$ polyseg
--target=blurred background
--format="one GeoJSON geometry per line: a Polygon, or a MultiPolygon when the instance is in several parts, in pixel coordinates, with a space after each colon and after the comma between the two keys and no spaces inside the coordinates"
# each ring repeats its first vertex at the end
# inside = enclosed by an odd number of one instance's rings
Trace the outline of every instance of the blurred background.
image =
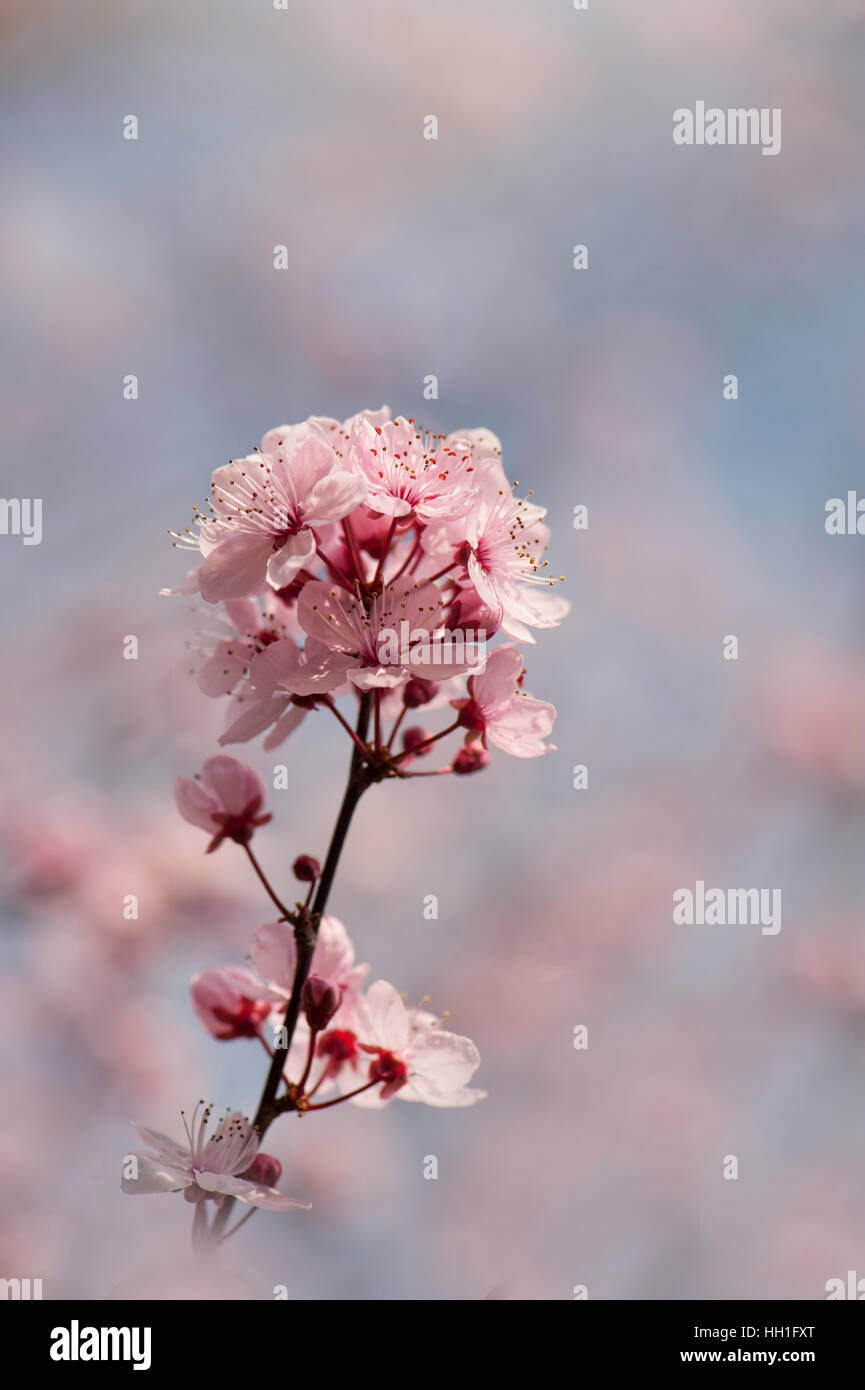
{"type": "MultiPolygon", "coordinates": [[[[166,532],[187,525],[215,467],[279,423],[388,405],[437,429],[486,425],[502,438],[507,471],[546,505],[572,616],[527,654],[530,691],[558,705],[557,752],[531,763],[495,755],[483,776],[374,788],[359,811],[332,900],[365,962],[478,1042],[488,1100],[466,1112],[393,1104],[383,1115],[344,1107],[271,1130],[285,1191],[313,1202],[311,1213],[258,1214],[225,1249],[223,1295],[328,1299],[571,1299],[578,1284],[594,1299],[823,1298],[826,1280],[865,1269],[865,936],[865,660],[862,538],[826,536],[825,500],[865,486],[863,362],[863,0],[606,0],[578,13],[567,0],[293,0],[280,12],[267,0],[2,2],[2,495],[43,498],[43,543],[2,536],[3,936],[4,1124],[0,1276],[42,1277],[45,1297],[183,1296],[191,1216],[180,1198],[123,1198],[118,1181],[134,1118],[171,1133],[199,1096],[252,1111],[264,1077],[261,1049],[206,1036],[187,1005],[190,974],[244,956],[254,928],[271,915],[235,846],[205,859],[203,835],[175,815],[171,782],[215,751],[223,710],[189,676],[206,606],[158,594],[186,571],[166,532]],[[672,111],[695,104],[782,108],[782,152],[673,146],[672,111]],[[782,888],[783,928],[673,926],[672,892],[695,884],[782,888]],[[726,634],[739,637],[739,661],[721,659],[726,634]],[[722,399],[725,374],[739,376],[739,400],[722,399]],[[575,505],[589,507],[589,530],[572,529],[575,505]],[[738,1156],[739,1180],[722,1179],[725,1155],[738,1156]],[[575,244],[588,246],[588,270],[572,269],[575,244]],[[138,375],[139,399],[122,399],[126,374],[138,375]],[[128,893],[140,898],[138,921],[121,916],[128,893]],[[288,246],[288,270],[273,270],[274,245],[288,246]],[[125,636],[138,636],[139,660],[123,660],[125,636]],[[438,921],[423,918],[426,894],[439,896],[438,921]],[[575,764],[588,765],[588,789],[573,789],[575,764]],[[425,1156],[439,1158],[438,1181],[423,1179],[425,1156]],[[437,116],[439,139],[423,139],[425,116],[437,116]]],[[[347,751],[335,728],[311,718],[276,757],[244,748],[266,777],[283,760],[292,774],[258,843],[263,863],[288,893],[292,858],[324,850],[343,782],[347,751]]]]}

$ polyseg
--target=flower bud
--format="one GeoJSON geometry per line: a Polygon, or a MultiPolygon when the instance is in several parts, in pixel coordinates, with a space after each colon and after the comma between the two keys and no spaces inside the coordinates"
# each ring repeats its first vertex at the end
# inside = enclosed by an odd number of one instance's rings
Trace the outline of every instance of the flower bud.
{"type": "Polygon", "coordinates": [[[489,761],[489,754],[480,743],[470,743],[465,745],[460,749],[453,762],[451,770],[455,773],[464,775],[475,772],[483,768],[489,761]]]}
{"type": "Polygon", "coordinates": [[[260,1151],[243,1175],[244,1178],[250,1181],[259,1183],[267,1187],[274,1187],[281,1176],[282,1168],[280,1161],[273,1156],[260,1151]]]}
{"type": "Polygon", "coordinates": [[[321,864],[319,860],[310,855],[302,854],[296,858],[292,867],[294,875],[300,882],[313,883],[317,881],[321,874],[321,864]]]}
{"type": "Polygon", "coordinates": [[[403,750],[413,756],[422,756],[429,753],[432,749],[432,745],[429,741],[432,737],[431,732],[419,726],[413,726],[405,731],[402,738],[403,750]]]}
{"type": "Polygon", "coordinates": [[[434,697],[438,689],[438,682],[418,677],[411,677],[403,688],[403,703],[408,708],[417,708],[430,702],[434,697]]]}
{"type": "Polygon", "coordinates": [[[320,1032],[325,1029],[339,1008],[341,1001],[340,992],[321,976],[310,974],[304,984],[301,996],[301,1004],[307,1021],[313,1032],[320,1032]]]}

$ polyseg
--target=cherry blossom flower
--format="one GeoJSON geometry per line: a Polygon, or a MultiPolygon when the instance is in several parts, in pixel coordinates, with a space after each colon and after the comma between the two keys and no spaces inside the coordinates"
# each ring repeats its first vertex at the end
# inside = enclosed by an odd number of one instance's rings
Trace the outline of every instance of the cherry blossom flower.
{"type": "Polygon", "coordinates": [[[459,714],[459,723],[468,730],[467,747],[479,736],[484,748],[488,742],[511,755],[524,758],[536,757],[555,749],[542,741],[552,730],[556,715],[555,706],[522,692],[521,685],[524,671],[522,656],[512,643],[497,646],[488,656],[485,671],[469,678],[467,684],[469,698],[450,701],[459,714]]]}
{"type": "Polygon", "coordinates": [[[210,1034],[221,1041],[242,1037],[256,1037],[271,1011],[271,1003],[260,999],[260,983],[250,971],[241,966],[230,964],[225,967],[207,970],[193,977],[191,984],[191,998],[197,1016],[210,1034]]]}
{"type": "Polygon", "coordinates": [[[226,1195],[257,1207],[273,1210],[308,1209],[310,1204],[287,1196],[260,1181],[243,1176],[249,1169],[269,1171],[264,1162],[253,1168],[257,1159],[268,1160],[270,1173],[276,1161],[268,1155],[258,1155],[258,1139],[253,1125],[237,1111],[227,1114],[208,1138],[207,1131],[211,1111],[207,1106],[198,1122],[200,1102],[193,1115],[191,1124],[184,1119],[187,1143],[179,1144],[160,1132],[135,1124],[136,1129],[151,1151],[137,1151],[127,1156],[121,1188],[128,1195],[183,1191],[187,1201],[198,1202],[211,1198],[220,1206],[226,1195]],[[134,1176],[128,1176],[129,1157],[136,1160],[134,1176]]]}
{"type": "Polygon", "coordinates": [[[283,678],[292,679],[307,670],[306,654],[290,636],[263,647],[251,661],[246,691],[234,701],[233,710],[235,715],[218,741],[223,745],[247,741],[268,729],[262,745],[266,752],[275,748],[299,727],[308,712],[315,704],[315,699],[290,693],[283,678]]]}
{"type": "Polygon", "coordinates": [[[211,832],[213,836],[206,853],[212,853],[227,837],[242,845],[248,844],[256,828],[270,821],[271,814],[258,814],[265,799],[266,791],[263,781],[253,768],[228,755],[215,755],[204,761],[198,780],[178,776],[175,785],[175,800],[181,815],[193,824],[211,832]]]}
{"type": "Polygon", "coordinates": [[[413,419],[398,418],[383,425],[375,425],[368,420],[359,420],[352,433],[347,459],[365,479],[368,488],[367,503],[370,508],[391,518],[417,517],[424,521],[465,513],[474,485],[474,462],[469,448],[459,451],[449,446],[443,435],[429,435],[419,431],[413,419]]]}
{"type": "Polygon", "coordinates": [[[500,487],[494,479],[487,479],[466,519],[465,534],[470,550],[467,566],[468,577],[482,600],[494,611],[503,613],[502,624],[509,635],[533,642],[527,627],[554,627],[569,610],[569,603],[549,590],[553,582],[542,573],[548,563],[543,557],[549,538],[549,528],[542,522],[546,510],[525,499],[514,498],[509,488],[500,487]]]}
{"type": "Polygon", "coordinates": [[[317,544],[312,529],[346,516],[366,498],[364,479],[341,466],[324,431],[316,421],[269,431],[259,453],[232,462],[214,472],[212,483],[212,518],[202,522],[198,541],[205,557],[198,571],[200,593],[209,602],[247,597],[262,591],[267,583],[277,589],[289,584],[301,568],[314,559],[317,544]]]}
{"type": "MultiPolygon", "coordinates": [[[[285,690],[301,695],[321,694],[336,689],[347,680],[360,690],[396,688],[412,676],[433,680],[444,673],[458,675],[482,665],[483,657],[465,647],[469,660],[447,660],[460,652],[448,649],[448,635],[444,630],[445,599],[435,584],[389,586],[367,606],[342,588],[316,582],[305,585],[298,602],[298,619],[308,635],[305,668],[281,676],[280,683],[285,690]]],[[[278,643],[267,655],[272,663],[282,656],[278,643]]],[[[259,658],[252,677],[257,681],[259,658]]]]}
{"type": "Polygon", "coordinates": [[[439,1107],[466,1107],[486,1097],[486,1092],[471,1088],[467,1085],[480,1063],[480,1056],[472,1040],[441,1029],[440,1020],[420,1010],[416,1017],[392,985],[380,979],[358,1000],[355,1010],[355,1033],[362,1051],[372,1054],[368,1079],[382,1084],[351,1097],[351,1103],[370,1108],[379,1108],[395,1097],[439,1107]]]}

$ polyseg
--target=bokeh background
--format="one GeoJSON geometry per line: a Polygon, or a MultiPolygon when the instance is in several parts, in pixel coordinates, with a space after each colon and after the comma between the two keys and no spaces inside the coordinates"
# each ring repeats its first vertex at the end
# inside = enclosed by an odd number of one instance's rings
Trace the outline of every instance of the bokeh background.
{"type": "MultiPolygon", "coordinates": [[[[310,1214],[258,1215],[226,1248],[224,1294],[332,1299],[569,1299],[581,1283],[593,1298],[823,1297],[825,1280],[865,1269],[865,938],[865,663],[862,538],[825,535],[825,500],[865,486],[862,273],[865,4],[860,0],[593,0],[585,13],[563,0],[292,0],[282,13],[267,0],[3,0],[2,34],[2,495],[44,498],[43,544],[1,537],[4,1087],[1,1275],[43,1278],[45,1297],[183,1296],[190,1218],[180,1198],[123,1198],[118,1179],[133,1116],[169,1132],[199,1096],[252,1109],[265,1062],[253,1043],[216,1044],[187,1007],[190,974],[244,956],[253,928],[270,915],[233,845],[205,860],[201,833],[176,818],[170,784],[214,751],[222,714],[189,676],[204,605],[159,597],[186,569],[165,532],[186,524],[215,467],[281,422],[387,404],[438,428],[485,425],[502,437],[508,471],[547,505],[573,615],[529,653],[530,689],[558,705],[557,752],[532,763],[496,756],[482,777],[375,788],[361,808],[331,903],[374,970],[478,1040],[489,1099],[470,1111],[339,1109],[271,1131],[286,1190],[315,1203],[310,1214]],[[783,152],[673,146],[672,111],[695,103],[783,108],[783,152]],[[708,884],[782,888],[783,930],[673,926],[672,891],[701,878],[708,884]],[[721,659],[724,635],[739,636],[739,662],[721,659]],[[139,375],[140,399],[123,401],[124,374],[139,375]],[[139,921],[121,918],[126,893],[140,897],[139,921]],[[721,398],[727,372],[739,375],[740,400],[721,398]],[[574,244],[589,246],[589,270],[571,268],[574,244]],[[124,115],[139,116],[140,139],[122,139],[124,115]],[[722,1180],[724,1155],[739,1157],[739,1180],[722,1180]],[[274,244],[288,245],[290,268],[273,270],[274,244]],[[589,766],[589,789],[572,788],[574,764],[589,766]],[[139,637],[139,660],[122,659],[125,635],[139,637]],[[425,115],[438,116],[439,140],[422,139],[425,115]],[[578,503],[589,506],[588,531],[570,525],[578,503]],[[423,1180],[424,1156],[438,1156],[439,1180],[423,1180]],[[589,1050],[573,1050],[575,1025],[588,1026],[589,1050]],[[423,400],[426,375],[438,375],[439,399],[423,400]],[[422,916],[429,893],[439,896],[438,921],[422,916]]],[[[343,781],[346,752],[334,729],[311,718],[280,754],[292,776],[258,845],[281,883],[296,852],[322,853],[343,781]]]]}

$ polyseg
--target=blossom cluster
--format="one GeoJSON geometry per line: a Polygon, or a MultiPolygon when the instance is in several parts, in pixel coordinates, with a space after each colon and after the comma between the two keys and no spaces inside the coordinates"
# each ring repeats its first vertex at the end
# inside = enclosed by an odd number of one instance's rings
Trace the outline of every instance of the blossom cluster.
{"type": "Polygon", "coordinates": [[[342,922],[325,909],[353,811],[367,788],[382,779],[472,773],[489,762],[489,745],[524,759],[547,753],[556,710],[523,689],[525,670],[516,641],[533,643],[532,629],[555,626],[568,609],[547,574],[545,512],[506,481],[498,440],[485,429],[432,435],[383,408],[341,422],[317,417],[268,432],[258,450],[215,471],[207,509],[178,541],[200,553],[200,562],[174,592],[197,594],[219,614],[222,630],[203,645],[197,680],[204,694],[230,700],[222,746],[264,737],[264,750],[278,746],[313,710],[329,710],[352,741],[348,784],[324,864],[306,853],[294,860],[294,877],[308,888],[305,900],[288,907],[268,880],[251,846],[256,832],[270,822],[264,784],[256,770],[224,752],[206,759],[195,778],[178,777],[174,794],[180,815],[209,834],[208,854],[230,841],[242,849],[279,916],[255,930],[247,962],[204,971],[192,981],[192,1005],[205,1028],[217,1040],[258,1039],[271,1060],[254,1120],[231,1110],[208,1138],[210,1108],[200,1101],[181,1144],[150,1128],[138,1129],[150,1149],[128,1155],[122,1184],[128,1193],[179,1191],[195,1206],[194,1241],[223,1241],[233,1201],[282,1210],[305,1205],[275,1189],[281,1165],[259,1145],[271,1122],[282,1113],[308,1114],[345,1103],[380,1109],[396,1098],[441,1107],[469,1107],[486,1094],[469,1084],[481,1061],[473,1041],[451,1031],[423,1004],[410,1007],[390,982],[369,979],[342,922]],[[463,740],[447,762],[427,773],[412,766],[454,732],[463,740]],[[436,732],[403,722],[411,711],[451,707],[451,721],[436,732]],[[355,706],[347,715],[336,702],[345,697],[355,706]]]}
{"type": "Polygon", "coordinates": [[[462,731],[464,746],[442,771],[470,772],[488,762],[488,743],[521,758],[546,753],[556,710],[524,691],[524,661],[514,642],[533,643],[532,629],[555,626],[568,609],[548,574],[545,510],[515,493],[503,470],[499,441],[486,429],[431,435],[382,407],[343,421],[318,417],[267,432],[259,450],[215,470],[206,512],[197,508],[195,522],[178,541],[203,557],[175,592],[198,594],[220,614],[202,645],[198,683],[206,696],[230,698],[222,745],[245,742],[263,734],[265,750],[276,748],[316,707],[337,710],[336,697],[369,692],[374,697],[378,752],[392,774],[409,775],[408,764],[429,753],[444,732],[462,731]],[[435,736],[417,725],[403,730],[400,749],[393,742],[406,711],[449,704],[456,710],[452,724],[435,736]],[[394,727],[387,741],[380,733],[382,719],[393,716],[394,727]],[[488,643],[499,632],[512,640],[490,649],[488,643]]]}

